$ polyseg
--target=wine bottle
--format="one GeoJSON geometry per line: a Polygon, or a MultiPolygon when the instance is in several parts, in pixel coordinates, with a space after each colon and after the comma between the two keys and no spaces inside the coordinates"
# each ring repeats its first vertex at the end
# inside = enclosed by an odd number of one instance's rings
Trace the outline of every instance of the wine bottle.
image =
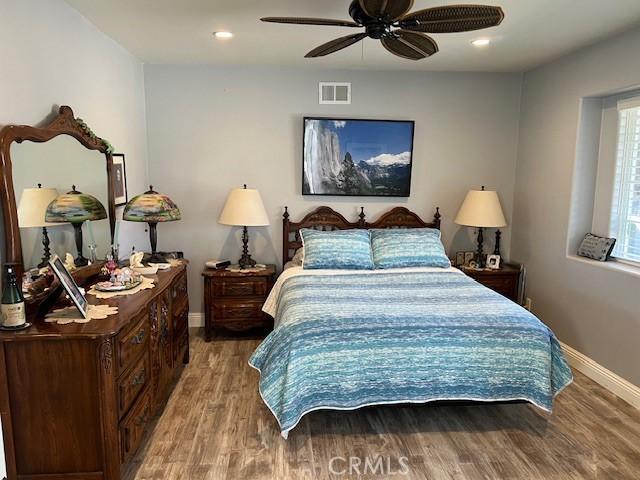
{"type": "Polygon", "coordinates": [[[21,289],[18,284],[14,267],[8,265],[6,268],[5,282],[0,306],[1,308],[2,326],[7,329],[24,327],[26,320],[24,298],[21,289]]]}

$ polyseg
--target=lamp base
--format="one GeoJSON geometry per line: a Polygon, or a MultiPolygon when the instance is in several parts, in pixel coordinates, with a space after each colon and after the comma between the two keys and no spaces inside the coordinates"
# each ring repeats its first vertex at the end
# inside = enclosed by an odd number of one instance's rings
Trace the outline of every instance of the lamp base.
{"type": "Polygon", "coordinates": [[[476,261],[478,268],[483,269],[485,268],[485,259],[483,251],[483,227],[478,227],[477,243],[478,243],[476,255],[476,261]]]}
{"type": "Polygon", "coordinates": [[[153,253],[151,253],[147,258],[147,254],[146,253],[144,257],[143,260],[144,263],[167,263],[167,260],[164,255],[161,254],[157,252],[153,253]]]}
{"type": "Polygon", "coordinates": [[[248,234],[248,230],[246,226],[244,226],[243,229],[242,242],[243,240],[243,253],[241,257],[238,262],[241,269],[251,268],[256,265],[256,261],[252,259],[249,253],[248,248],[248,240],[249,242],[248,234]]]}
{"type": "Polygon", "coordinates": [[[83,255],[83,247],[82,222],[79,223],[73,223],[75,234],[75,239],[77,251],[78,252],[77,257],[73,260],[76,267],[86,266],[89,262],[83,255]]]}
{"type": "Polygon", "coordinates": [[[255,266],[257,262],[251,258],[251,255],[247,254],[243,254],[243,255],[238,261],[238,265],[239,265],[241,269],[245,269],[254,267],[255,266]]]}
{"type": "Polygon", "coordinates": [[[36,266],[39,268],[43,268],[48,266],[48,262],[51,257],[50,246],[50,240],[48,234],[47,228],[43,226],[42,232],[43,256],[41,262],[36,266]]]}

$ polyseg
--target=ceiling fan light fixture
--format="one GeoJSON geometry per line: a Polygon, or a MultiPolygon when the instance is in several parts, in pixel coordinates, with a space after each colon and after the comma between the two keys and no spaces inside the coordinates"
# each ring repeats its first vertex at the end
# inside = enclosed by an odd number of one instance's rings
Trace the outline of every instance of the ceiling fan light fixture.
{"type": "Polygon", "coordinates": [[[228,31],[217,31],[213,34],[216,39],[229,39],[233,37],[233,33],[232,33],[228,31]]]}
{"type": "Polygon", "coordinates": [[[475,47],[484,47],[488,46],[491,42],[491,40],[487,38],[478,38],[480,39],[476,39],[471,42],[475,47]]]}

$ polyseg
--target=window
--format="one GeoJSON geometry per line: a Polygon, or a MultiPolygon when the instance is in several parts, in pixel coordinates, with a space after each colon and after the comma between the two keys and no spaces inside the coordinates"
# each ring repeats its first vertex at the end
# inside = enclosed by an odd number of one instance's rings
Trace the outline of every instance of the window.
{"type": "Polygon", "coordinates": [[[618,114],[619,118],[615,178],[611,214],[610,233],[618,240],[612,255],[620,259],[640,263],[640,97],[618,102],[618,114]]]}

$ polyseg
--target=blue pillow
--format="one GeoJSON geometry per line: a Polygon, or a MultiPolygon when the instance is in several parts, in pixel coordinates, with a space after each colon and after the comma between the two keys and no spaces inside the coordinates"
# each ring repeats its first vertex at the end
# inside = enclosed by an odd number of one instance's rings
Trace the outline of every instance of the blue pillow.
{"type": "Polygon", "coordinates": [[[440,230],[428,228],[412,228],[410,229],[374,229],[370,231],[374,263],[377,269],[412,267],[436,267],[449,268],[451,264],[440,239],[440,230]]]}
{"type": "Polygon", "coordinates": [[[322,231],[311,229],[300,229],[304,250],[303,269],[373,269],[374,267],[371,249],[369,230],[346,230],[322,231]]]}

